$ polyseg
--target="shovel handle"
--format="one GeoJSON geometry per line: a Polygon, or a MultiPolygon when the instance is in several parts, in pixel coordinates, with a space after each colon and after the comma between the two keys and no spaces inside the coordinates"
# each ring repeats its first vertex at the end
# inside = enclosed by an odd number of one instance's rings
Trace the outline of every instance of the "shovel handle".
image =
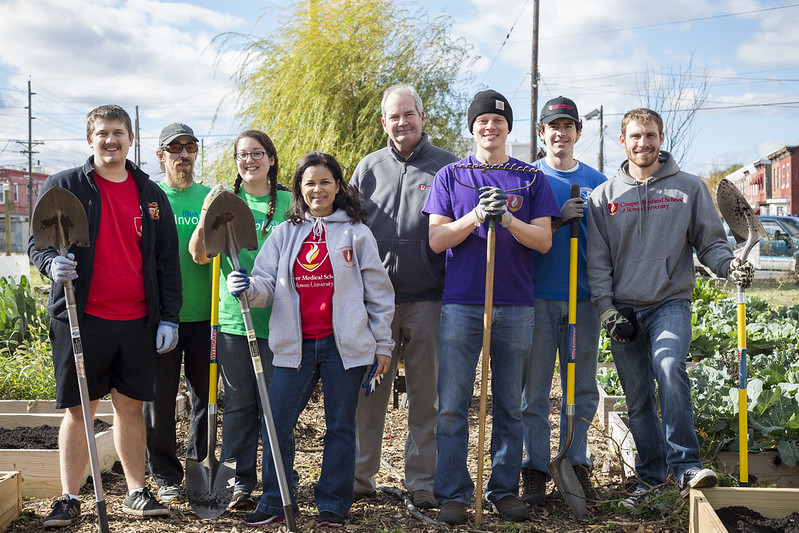
{"type": "MultiPolygon", "coordinates": [[[[576,349],[576,324],[577,284],[578,250],[579,218],[574,218],[570,224],[570,248],[568,300],[568,319],[569,349],[567,367],[567,414],[573,414],[574,404],[576,349]]],[[[570,198],[576,198],[580,196],[580,186],[576,183],[572,183],[570,189],[570,198]]]]}
{"type": "Polygon", "coordinates": [[[736,298],[737,308],[737,329],[739,372],[738,398],[739,402],[739,480],[741,484],[748,484],[748,427],[747,384],[747,357],[746,334],[746,290],[738,285],[736,298]]]}

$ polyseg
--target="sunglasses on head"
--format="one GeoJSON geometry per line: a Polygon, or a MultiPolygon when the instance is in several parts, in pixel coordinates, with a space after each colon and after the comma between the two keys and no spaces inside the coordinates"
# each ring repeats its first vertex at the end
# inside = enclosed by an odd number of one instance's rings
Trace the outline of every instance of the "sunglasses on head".
{"type": "Polygon", "coordinates": [[[190,143],[183,144],[179,143],[171,143],[167,145],[162,146],[161,148],[169,153],[174,154],[178,154],[182,152],[184,148],[189,153],[195,153],[198,151],[198,147],[197,143],[190,143]]]}

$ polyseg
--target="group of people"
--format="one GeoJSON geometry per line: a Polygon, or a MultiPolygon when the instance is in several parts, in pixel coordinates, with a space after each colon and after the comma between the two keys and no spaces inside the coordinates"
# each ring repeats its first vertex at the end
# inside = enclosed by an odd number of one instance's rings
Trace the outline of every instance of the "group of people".
{"type": "MultiPolygon", "coordinates": [[[[239,270],[228,256],[222,257],[218,355],[224,389],[221,460],[236,458],[235,485],[230,508],[249,509],[242,522],[254,527],[286,520],[277,472],[289,472],[291,505],[297,514],[294,427],[320,380],[323,388],[326,430],[322,465],[314,493],[320,527],[342,527],[353,501],[375,497],[387,406],[400,359],[404,361],[409,407],[403,481],[418,509],[439,509],[439,522],[464,524],[475,487],[467,465],[470,403],[482,344],[488,233],[494,231],[496,244],[490,351],[492,400],[491,471],[484,496],[506,521],[525,521],[545,497],[550,457],[549,395],[556,356],[566,383],[569,241],[568,222],[579,221],[575,402],[577,421],[568,457],[587,499],[596,499],[586,434],[597,407],[596,368],[600,327],[607,332],[627,400],[632,434],[638,446],[638,485],[627,502],[662,485],[670,474],[683,490],[716,484],[716,474],[701,465],[685,361],[691,338],[690,301],[694,281],[693,254],[718,275],[745,286],[753,280],[752,266],[734,259],[707,188],[698,177],[681,171],[670,154],[660,149],[664,136],[662,119],[651,109],[634,109],[623,117],[620,139],[629,156],[611,180],[573,157],[582,124],[575,102],[562,96],[545,103],[537,128],[547,156],[531,164],[508,156],[505,143],[514,123],[509,100],[494,90],[479,91],[468,108],[467,123],[477,149],[465,160],[433,145],[424,129],[426,117],[421,99],[414,87],[398,83],[384,91],[380,120],[387,137],[387,146],[362,158],[348,184],[334,156],[311,151],[298,162],[289,189],[278,183],[278,153],[263,131],[247,130],[232,145],[237,174],[232,190],[253,212],[259,249],[239,252],[239,270]],[[249,300],[283,466],[274,466],[238,299],[249,300]],[[262,441],[262,496],[254,502],[259,433],[262,441]],[[570,198],[571,185],[579,184],[580,196],[570,198]]],[[[157,153],[165,179],[158,184],[125,158],[133,140],[130,117],[121,107],[107,104],[88,113],[87,138],[93,154],[83,166],[50,176],[39,193],[58,185],[77,195],[88,215],[91,245],[61,256],[54,250],[35,251],[31,236],[28,253],[41,272],[53,280],[48,306],[57,386],[57,407],[67,409],[59,434],[62,495],[44,521],[45,528],[69,525],[80,519],[79,483],[88,459],[63,283],[74,281],[93,414],[100,398],[110,393],[115,417],[115,441],[128,485],[122,511],[143,517],[168,515],[165,503],[182,499],[183,469],[176,452],[175,404],[182,364],[192,403],[186,457],[200,461],[209,453],[206,440],[212,271],[205,247],[207,209],[224,188],[194,181],[199,139],[187,124],[173,123],[162,130],[157,153]],[[145,462],[159,490],[155,497],[145,483],[145,462]]]]}

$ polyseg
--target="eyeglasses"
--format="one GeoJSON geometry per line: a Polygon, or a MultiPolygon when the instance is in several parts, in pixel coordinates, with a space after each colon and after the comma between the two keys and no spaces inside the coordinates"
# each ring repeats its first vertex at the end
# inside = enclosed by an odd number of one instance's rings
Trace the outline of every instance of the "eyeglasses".
{"type": "Polygon", "coordinates": [[[235,153],[234,158],[239,161],[245,161],[249,157],[256,161],[262,159],[267,153],[263,151],[254,151],[252,152],[241,152],[235,153]]]}
{"type": "Polygon", "coordinates": [[[198,150],[198,145],[195,143],[188,143],[184,144],[178,143],[170,143],[170,144],[160,147],[169,153],[174,154],[181,154],[184,148],[189,153],[196,153],[198,150]]]}

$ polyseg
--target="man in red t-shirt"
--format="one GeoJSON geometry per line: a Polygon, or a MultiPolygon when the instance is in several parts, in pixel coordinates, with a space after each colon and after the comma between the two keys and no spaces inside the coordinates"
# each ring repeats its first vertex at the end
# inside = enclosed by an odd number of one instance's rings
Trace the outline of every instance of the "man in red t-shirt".
{"type": "Polygon", "coordinates": [[[92,413],[96,412],[99,399],[110,393],[113,407],[115,443],[129,487],[121,511],[138,516],[168,515],[169,511],[156,500],[145,485],[145,426],[142,411],[143,401],[152,400],[156,352],[163,353],[172,349],[177,341],[178,315],[181,305],[181,283],[175,222],[168,200],[162,190],[141,170],[125,159],[133,139],[130,116],[120,106],[106,105],[89,112],[87,123],[87,140],[94,153],[84,165],[48,177],[39,194],[54,186],[66,188],[77,196],[87,213],[91,246],[84,248],[74,247],[67,257],[59,256],[53,248],[35,252],[32,234],[29,241],[29,255],[41,272],[53,280],[48,307],[50,315],[50,332],[56,381],[56,408],[67,409],[59,431],[59,453],[63,496],[54,503],[53,510],[43,522],[44,527],[62,527],[80,520],[80,502],[78,498],[82,476],[89,459],[63,286],[66,281],[73,280],[92,413]]]}

